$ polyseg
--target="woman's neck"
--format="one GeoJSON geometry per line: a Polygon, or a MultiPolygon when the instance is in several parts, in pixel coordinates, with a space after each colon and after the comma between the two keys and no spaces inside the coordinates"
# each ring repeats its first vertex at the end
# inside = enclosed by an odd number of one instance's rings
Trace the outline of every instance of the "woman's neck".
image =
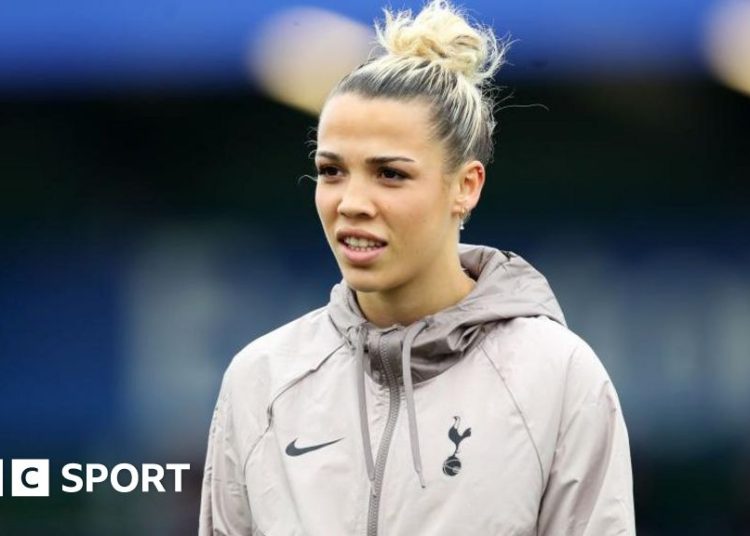
{"type": "Polygon", "coordinates": [[[457,261],[449,270],[432,270],[432,274],[426,274],[418,280],[384,292],[356,292],[357,300],[364,316],[377,327],[388,327],[395,324],[408,325],[424,317],[456,304],[472,291],[476,282],[464,272],[457,261]]]}

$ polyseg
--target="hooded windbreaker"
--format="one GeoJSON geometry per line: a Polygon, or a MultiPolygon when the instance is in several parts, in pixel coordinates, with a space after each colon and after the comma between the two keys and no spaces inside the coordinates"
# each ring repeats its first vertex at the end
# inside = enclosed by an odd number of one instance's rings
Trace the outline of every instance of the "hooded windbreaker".
{"type": "Polygon", "coordinates": [[[617,394],[600,361],[587,343],[567,328],[559,306],[545,278],[518,254],[482,246],[459,244],[460,263],[477,284],[461,302],[407,326],[376,327],[364,318],[352,290],[344,281],[333,287],[329,303],[255,340],[234,357],[224,376],[210,429],[200,512],[199,535],[308,536],[443,535],[602,536],[635,534],[631,466],[627,432],[617,394]]]}

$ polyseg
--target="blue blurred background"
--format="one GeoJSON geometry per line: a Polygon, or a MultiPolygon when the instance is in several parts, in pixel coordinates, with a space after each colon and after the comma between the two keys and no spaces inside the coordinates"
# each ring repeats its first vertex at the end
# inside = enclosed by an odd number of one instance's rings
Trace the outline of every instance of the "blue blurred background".
{"type": "MultiPolygon", "coordinates": [[[[316,218],[307,156],[317,103],[336,76],[358,62],[372,20],[381,16],[381,2],[316,1],[302,9],[280,1],[132,0],[128,2],[12,0],[0,3],[0,458],[6,460],[6,492],[11,458],[51,458],[53,468],[68,462],[192,463],[182,494],[61,494],[54,479],[51,499],[0,497],[0,534],[110,535],[195,533],[208,426],[222,372],[235,352],[258,335],[326,303],[331,286],[341,279],[316,218]]],[[[464,1],[471,15],[516,40],[497,82],[503,86],[496,154],[482,199],[463,236],[466,242],[483,243],[519,253],[547,275],[571,326],[595,348],[618,389],[631,438],[639,535],[750,535],[750,13],[747,0],[486,1],[464,1]]],[[[392,5],[419,8],[417,1],[392,5]]]]}

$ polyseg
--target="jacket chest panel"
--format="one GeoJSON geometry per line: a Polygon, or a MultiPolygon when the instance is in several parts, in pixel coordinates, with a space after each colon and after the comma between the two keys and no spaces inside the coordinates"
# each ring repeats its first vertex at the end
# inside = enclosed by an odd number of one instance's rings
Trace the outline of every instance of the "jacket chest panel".
{"type": "Polygon", "coordinates": [[[542,479],[536,452],[527,434],[523,420],[497,374],[480,354],[472,353],[446,372],[416,387],[415,398],[421,454],[426,488],[421,488],[414,470],[409,444],[408,423],[404,412],[400,413],[390,452],[384,480],[380,519],[381,526],[390,528],[386,534],[472,535],[477,534],[535,534],[537,515],[542,493],[542,479]]]}
{"type": "Polygon", "coordinates": [[[254,516],[260,530],[267,536],[316,535],[347,536],[364,532],[369,486],[363,458],[356,401],[355,368],[350,360],[341,359],[300,382],[277,398],[274,403],[272,424],[255,447],[246,467],[246,479],[250,504],[254,506],[254,516]]]}
{"type": "MultiPolygon", "coordinates": [[[[422,490],[413,467],[403,388],[399,389],[399,411],[388,453],[379,510],[381,534],[451,534],[533,534],[542,491],[539,464],[522,419],[498,375],[481,353],[473,352],[439,376],[415,386],[415,401],[422,462],[427,487],[422,490]]],[[[272,425],[256,446],[245,470],[250,503],[256,506],[256,522],[265,535],[346,535],[365,534],[370,486],[365,467],[360,432],[356,388],[356,369],[350,359],[340,359],[295,385],[274,401],[272,425]],[[292,456],[286,451],[292,443],[292,456]]],[[[365,384],[372,451],[377,452],[389,414],[390,388],[367,378],[365,384]]]]}

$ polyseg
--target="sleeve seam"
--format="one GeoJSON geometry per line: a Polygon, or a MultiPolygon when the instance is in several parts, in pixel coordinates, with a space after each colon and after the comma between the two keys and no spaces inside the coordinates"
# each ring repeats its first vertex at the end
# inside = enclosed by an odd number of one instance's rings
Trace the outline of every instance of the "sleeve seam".
{"type": "Polygon", "coordinates": [[[546,486],[546,479],[544,471],[543,464],[538,447],[531,432],[525,415],[521,409],[512,390],[511,390],[504,377],[486,351],[484,341],[480,347],[485,357],[493,368],[500,379],[504,387],[511,399],[515,408],[522,420],[524,428],[534,450],[540,471],[540,476],[542,487],[542,491],[546,486]]]}
{"type": "MultiPolygon", "coordinates": [[[[594,400],[585,400],[577,407],[575,412],[566,412],[566,400],[568,392],[568,380],[570,368],[573,361],[574,354],[582,348],[582,344],[578,343],[574,347],[569,356],[565,371],[564,385],[565,387],[565,394],[563,398],[563,415],[568,414],[574,415],[566,425],[564,430],[558,429],[557,443],[559,444],[567,435],[571,428],[575,423],[580,414],[579,410],[589,406],[599,406],[601,402],[601,390],[605,389],[612,383],[608,377],[605,382],[601,385],[599,392],[594,400]]],[[[616,407],[611,410],[616,412],[616,407]]],[[[562,426],[562,417],[561,424],[562,426]]]]}
{"type": "MultiPolygon", "coordinates": [[[[331,352],[318,362],[315,366],[289,381],[278,390],[271,398],[265,411],[266,419],[265,426],[256,439],[248,448],[246,454],[243,455],[242,468],[243,478],[250,460],[255,449],[262,439],[271,428],[273,419],[272,410],[274,402],[288,390],[311,374],[315,372],[343,347],[343,343],[334,348],[331,352]]],[[[248,438],[251,436],[251,432],[247,432],[243,442],[248,442],[248,438]]]]}

